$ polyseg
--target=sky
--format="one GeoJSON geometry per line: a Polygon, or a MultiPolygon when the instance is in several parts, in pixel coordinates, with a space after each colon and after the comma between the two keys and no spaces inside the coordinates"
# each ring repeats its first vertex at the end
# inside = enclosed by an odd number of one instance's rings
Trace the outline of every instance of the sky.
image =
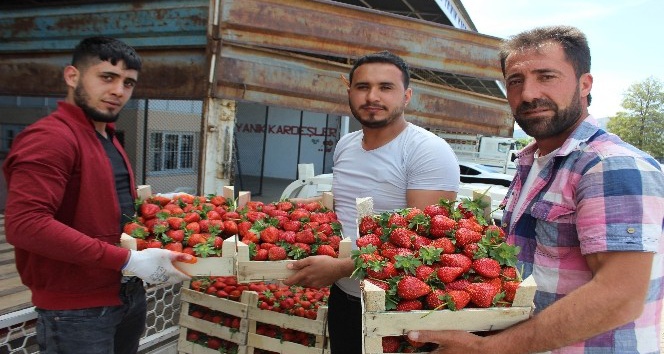
{"type": "Polygon", "coordinates": [[[587,35],[591,52],[591,73],[594,79],[592,91],[592,102],[589,108],[590,113],[597,118],[611,117],[622,110],[621,104],[624,94],[631,85],[643,81],[651,76],[664,82],[664,40],[664,1],[660,0],[461,0],[464,6],[479,33],[502,38],[506,38],[525,30],[540,26],[559,25],[569,25],[577,27],[587,35]]]}

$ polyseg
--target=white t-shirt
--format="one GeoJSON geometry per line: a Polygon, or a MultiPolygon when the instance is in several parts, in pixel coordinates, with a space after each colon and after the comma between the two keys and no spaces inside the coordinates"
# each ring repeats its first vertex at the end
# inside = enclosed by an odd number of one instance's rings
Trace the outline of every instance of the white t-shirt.
{"type": "MultiPolygon", "coordinates": [[[[356,198],[363,197],[373,197],[374,213],[409,207],[406,203],[406,191],[410,189],[429,190],[440,190],[458,192],[460,179],[458,161],[450,146],[443,139],[428,131],[411,123],[392,141],[376,149],[366,151],[362,146],[363,131],[348,133],[340,139],[334,151],[333,190],[335,211],[341,223],[344,237],[349,237],[353,242],[354,249],[357,235],[357,221],[356,198]]],[[[360,297],[359,282],[349,278],[342,278],[336,284],[347,293],[354,296],[360,297]]]]}

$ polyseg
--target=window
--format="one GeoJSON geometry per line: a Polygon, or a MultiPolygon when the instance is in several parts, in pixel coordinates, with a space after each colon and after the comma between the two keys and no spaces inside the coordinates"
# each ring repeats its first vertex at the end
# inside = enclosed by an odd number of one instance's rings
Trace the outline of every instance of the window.
{"type": "Polygon", "coordinates": [[[0,151],[4,152],[8,152],[11,147],[13,141],[17,134],[23,130],[28,125],[20,125],[12,124],[6,125],[2,124],[4,125],[0,125],[0,151]]]}
{"type": "Polygon", "coordinates": [[[150,172],[181,172],[194,173],[194,156],[196,152],[195,141],[195,137],[193,133],[161,132],[151,132],[150,137],[149,155],[150,161],[150,172]]]}

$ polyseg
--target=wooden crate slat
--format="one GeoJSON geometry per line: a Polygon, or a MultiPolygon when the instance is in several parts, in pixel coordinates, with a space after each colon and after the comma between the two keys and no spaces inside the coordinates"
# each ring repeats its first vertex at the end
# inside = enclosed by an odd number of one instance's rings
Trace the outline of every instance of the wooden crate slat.
{"type": "Polygon", "coordinates": [[[297,343],[286,341],[282,341],[278,339],[256,334],[257,333],[248,333],[247,346],[251,348],[258,348],[284,354],[330,354],[329,349],[325,349],[305,346],[297,343]]]}
{"type": "Polygon", "coordinates": [[[183,302],[196,304],[240,318],[246,318],[248,314],[248,307],[246,303],[225,299],[193,290],[183,287],[181,290],[181,301],[183,302]]]}

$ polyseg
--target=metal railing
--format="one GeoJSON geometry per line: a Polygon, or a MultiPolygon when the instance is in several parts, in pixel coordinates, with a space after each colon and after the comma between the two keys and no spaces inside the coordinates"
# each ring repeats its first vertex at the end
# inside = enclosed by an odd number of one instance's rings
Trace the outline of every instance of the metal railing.
{"type": "MultiPolygon", "coordinates": [[[[148,306],[146,326],[139,348],[139,353],[149,353],[157,351],[165,352],[163,348],[173,347],[168,353],[174,353],[179,333],[180,291],[181,285],[150,286],[146,289],[148,306]]],[[[36,341],[36,332],[35,328],[37,315],[34,307],[31,307],[0,316],[0,354],[25,354],[40,353],[36,341]]]]}

